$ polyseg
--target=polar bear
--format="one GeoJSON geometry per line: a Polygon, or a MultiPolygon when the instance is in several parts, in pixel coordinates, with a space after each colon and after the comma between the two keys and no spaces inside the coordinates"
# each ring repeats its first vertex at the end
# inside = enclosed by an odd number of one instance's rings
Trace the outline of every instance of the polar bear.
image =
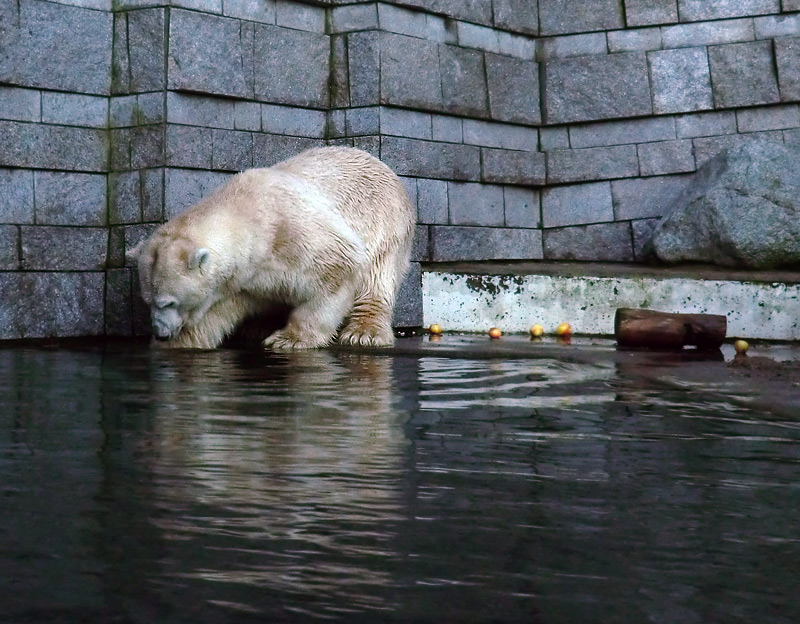
{"type": "Polygon", "coordinates": [[[389,346],[395,341],[390,321],[397,291],[408,266],[414,226],[414,211],[401,180],[385,165],[365,151],[344,147],[321,147],[306,151],[271,167],[247,170],[234,176],[223,186],[165,224],[127,254],[138,264],[142,298],[150,307],[154,336],[172,347],[214,349],[246,319],[276,306],[289,308],[288,323],[265,339],[265,346],[278,350],[319,348],[330,344],[337,336],[341,344],[389,346]]]}

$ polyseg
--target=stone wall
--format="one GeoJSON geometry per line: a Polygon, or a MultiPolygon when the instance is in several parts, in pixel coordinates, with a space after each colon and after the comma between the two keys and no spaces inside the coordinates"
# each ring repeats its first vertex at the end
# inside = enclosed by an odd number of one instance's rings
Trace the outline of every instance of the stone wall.
{"type": "Polygon", "coordinates": [[[402,326],[420,323],[420,262],[515,259],[634,261],[655,223],[698,165],[723,148],[754,138],[800,144],[800,1],[791,0],[411,0],[384,2],[256,0],[0,0],[0,338],[87,335],[126,335],[147,331],[132,268],[124,264],[125,249],[238,170],[271,164],[302,149],[323,144],[351,144],[374,153],[401,174],[418,209],[417,245],[396,321],[402,326]]]}

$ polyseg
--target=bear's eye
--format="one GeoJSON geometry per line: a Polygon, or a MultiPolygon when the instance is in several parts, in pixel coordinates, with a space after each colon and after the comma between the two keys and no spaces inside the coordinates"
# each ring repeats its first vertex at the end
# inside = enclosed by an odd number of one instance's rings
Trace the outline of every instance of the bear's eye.
{"type": "Polygon", "coordinates": [[[173,308],[177,306],[177,302],[174,300],[161,300],[156,302],[156,307],[160,310],[173,308]]]}

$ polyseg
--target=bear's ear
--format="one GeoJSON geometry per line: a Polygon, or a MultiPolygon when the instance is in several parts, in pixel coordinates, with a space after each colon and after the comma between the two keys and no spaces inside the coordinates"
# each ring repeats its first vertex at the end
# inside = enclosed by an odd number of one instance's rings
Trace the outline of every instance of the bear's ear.
{"type": "Polygon", "coordinates": [[[194,253],[190,260],[189,267],[191,269],[201,269],[205,267],[208,263],[210,259],[210,250],[207,248],[198,248],[194,253]]]}
{"type": "Polygon", "coordinates": [[[138,263],[139,258],[145,243],[147,239],[143,239],[132,248],[126,251],[125,256],[126,261],[132,263],[138,263]]]}

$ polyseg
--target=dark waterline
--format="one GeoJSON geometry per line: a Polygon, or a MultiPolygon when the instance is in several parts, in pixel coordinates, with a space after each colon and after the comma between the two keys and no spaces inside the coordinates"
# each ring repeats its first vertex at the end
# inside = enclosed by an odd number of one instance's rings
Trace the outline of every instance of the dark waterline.
{"type": "MultiPolygon", "coordinates": [[[[446,622],[800,622],[800,386],[780,368],[762,375],[730,367],[730,359],[618,352],[609,345],[538,346],[510,338],[499,348],[480,338],[447,338],[440,346],[407,339],[391,355],[328,350],[279,356],[247,351],[169,352],[131,344],[98,347],[0,349],[0,620],[4,622],[446,622]]],[[[788,347],[770,353],[798,359],[797,351],[788,347]]]]}

